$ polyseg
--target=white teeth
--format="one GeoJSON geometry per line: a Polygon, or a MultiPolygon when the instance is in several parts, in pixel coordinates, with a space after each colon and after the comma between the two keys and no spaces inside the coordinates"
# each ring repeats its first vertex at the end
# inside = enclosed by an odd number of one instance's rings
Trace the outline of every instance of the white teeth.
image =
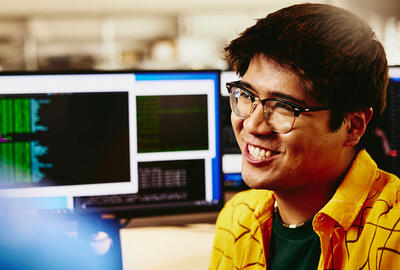
{"type": "Polygon", "coordinates": [[[248,145],[248,150],[250,154],[253,158],[255,158],[259,160],[264,159],[266,157],[270,157],[272,154],[273,153],[269,150],[260,149],[260,148],[252,146],[253,145],[248,145]]]}

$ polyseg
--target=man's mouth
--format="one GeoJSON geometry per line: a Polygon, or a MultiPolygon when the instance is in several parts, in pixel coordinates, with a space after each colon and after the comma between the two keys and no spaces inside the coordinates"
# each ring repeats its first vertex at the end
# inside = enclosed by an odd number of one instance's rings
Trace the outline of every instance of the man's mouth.
{"type": "Polygon", "coordinates": [[[278,154],[278,152],[275,152],[270,150],[257,147],[252,145],[248,145],[248,151],[251,157],[255,158],[253,159],[262,160],[268,158],[274,155],[278,154]]]}

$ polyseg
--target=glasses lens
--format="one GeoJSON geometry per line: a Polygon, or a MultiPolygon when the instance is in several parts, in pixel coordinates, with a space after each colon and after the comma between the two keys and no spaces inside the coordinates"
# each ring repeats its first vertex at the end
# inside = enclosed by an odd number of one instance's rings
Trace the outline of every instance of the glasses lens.
{"type": "Polygon", "coordinates": [[[279,101],[271,100],[267,100],[264,105],[264,115],[267,122],[271,129],[277,132],[282,133],[288,133],[292,128],[295,119],[294,112],[293,108],[289,105],[279,101]]]}
{"type": "Polygon", "coordinates": [[[232,111],[238,116],[242,118],[247,118],[250,113],[252,106],[252,102],[251,98],[247,92],[237,87],[232,87],[230,97],[230,102],[232,111]]]}

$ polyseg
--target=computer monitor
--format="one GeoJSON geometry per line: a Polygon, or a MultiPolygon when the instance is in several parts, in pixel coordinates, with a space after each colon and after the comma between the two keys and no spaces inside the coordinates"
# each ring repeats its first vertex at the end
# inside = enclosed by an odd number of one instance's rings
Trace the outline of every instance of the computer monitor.
{"type": "Polygon", "coordinates": [[[241,175],[242,163],[242,156],[233,131],[231,123],[231,111],[228,92],[225,83],[239,80],[241,78],[233,71],[221,71],[220,100],[220,112],[221,134],[221,146],[222,168],[222,173],[224,189],[228,191],[231,190],[240,190],[247,189],[248,187],[243,180],[241,175]]]}
{"type": "Polygon", "coordinates": [[[387,97],[386,108],[384,112],[378,120],[377,127],[375,134],[375,141],[370,143],[367,147],[367,150],[376,162],[379,167],[400,177],[400,158],[399,154],[400,146],[400,66],[389,66],[389,82],[387,90],[387,97]]]}
{"type": "Polygon", "coordinates": [[[140,71],[59,73],[4,73],[0,75],[0,196],[24,207],[46,212],[113,213],[120,215],[135,216],[218,209],[222,206],[219,142],[219,70],[202,71],[160,71],[148,72],[140,71]]]}

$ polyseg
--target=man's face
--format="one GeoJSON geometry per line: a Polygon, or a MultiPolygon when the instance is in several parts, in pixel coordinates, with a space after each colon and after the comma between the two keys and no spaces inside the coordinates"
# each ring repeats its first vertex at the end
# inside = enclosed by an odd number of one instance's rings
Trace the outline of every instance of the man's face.
{"type": "MultiPolygon", "coordinates": [[[[232,112],[231,119],[236,138],[242,153],[242,177],[250,187],[268,189],[278,191],[286,191],[305,188],[324,183],[330,183],[340,178],[343,174],[344,144],[347,132],[343,125],[337,130],[333,132],[329,127],[330,111],[326,110],[315,112],[302,113],[295,120],[292,130],[284,135],[271,130],[264,118],[262,105],[258,104],[254,112],[245,121],[232,112]],[[264,151],[260,158],[255,153],[264,151]]],[[[241,80],[254,95],[262,99],[277,97],[286,99],[302,106],[322,106],[305,94],[299,76],[288,70],[283,68],[275,62],[262,55],[256,55],[252,60],[247,71],[241,80]]]]}

